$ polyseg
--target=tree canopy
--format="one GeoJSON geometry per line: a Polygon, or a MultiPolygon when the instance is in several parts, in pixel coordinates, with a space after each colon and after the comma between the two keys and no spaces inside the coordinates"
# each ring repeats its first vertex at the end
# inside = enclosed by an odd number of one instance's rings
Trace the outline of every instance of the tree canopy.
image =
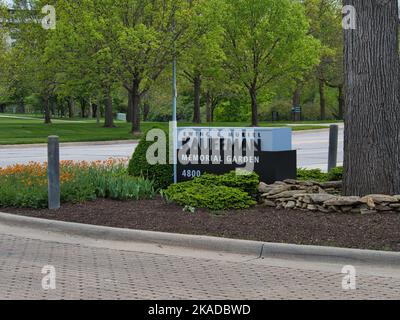
{"type": "MultiPolygon", "coordinates": [[[[105,116],[105,126],[113,128],[113,115],[119,111],[126,112],[132,124],[132,132],[139,132],[142,118],[165,118],[169,112],[170,92],[162,95],[162,101],[153,93],[168,88],[174,56],[178,61],[180,99],[178,100],[181,118],[199,123],[204,119],[213,122],[215,110],[233,104],[242,108],[241,114],[248,115],[253,125],[258,125],[259,116],[272,101],[274,97],[293,90],[296,81],[305,81],[312,70],[322,62],[326,48],[322,35],[313,29],[314,23],[310,9],[317,5],[317,0],[306,2],[283,0],[108,0],[101,1],[91,0],[70,1],[66,0],[15,0],[14,11],[20,19],[13,27],[13,45],[2,53],[7,63],[0,66],[6,90],[21,107],[33,96],[40,98],[40,105],[47,123],[58,109],[63,115],[68,107],[70,117],[74,115],[73,108],[75,102],[79,102],[82,109],[81,116],[95,113],[94,108],[105,116]],[[41,24],[44,14],[41,9],[48,4],[56,8],[56,24],[54,29],[44,29],[41,24]]],[[[335,75],[329,68],[324,68],[324,74],[335,75]]],[[[332,85],[338,81],[327,78],[332,85]]],[[[334,12],[327,12],[333,20],[334,12]]]]}

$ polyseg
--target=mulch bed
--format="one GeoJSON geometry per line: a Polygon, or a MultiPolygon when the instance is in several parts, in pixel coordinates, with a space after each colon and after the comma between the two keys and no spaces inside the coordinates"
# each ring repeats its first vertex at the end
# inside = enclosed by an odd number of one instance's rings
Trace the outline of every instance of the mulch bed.
{"type": "Polygon", "coordinates": [[[67,204],[57,211],[7,208],[0,211],[27,216],[49,219],[105,226],[187,234],[206,235],[271,242],[342,247],[367,249],[400,251],[400,213],[383,213],[362,215],[358,214],[321,213],[308,211],[278,210],[271,208],[258,206],[247,210],[213,213],[206,210],[197,210],[194,214],[183,212],[182,208],[173,204],[168,204],[159,198],[153,200],[131,201],[125,202],[99,199],[93,202],[88,202],[80,204],[67,204]]]}

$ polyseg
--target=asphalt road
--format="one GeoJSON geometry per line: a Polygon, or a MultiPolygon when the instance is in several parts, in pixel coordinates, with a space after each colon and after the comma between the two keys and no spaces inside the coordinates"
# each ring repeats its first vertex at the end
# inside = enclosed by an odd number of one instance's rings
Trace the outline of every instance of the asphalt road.
{"type": "Polygon", "coordinates": [[[396,268],[380,267],[362,264],[354,264],[354,288],[343,287],[343,282],[348,278],[343,264],[319,261],[317,262],[271,258],[261,259],[250,256],[183,248],[169,247],[153,244],[111,241],[77,237],[65,234],[54,234],[46,231],[0,225],[0,299],[75,299],[126,299],[130,300],[145,299],[165,299],[169,300],[188,299],[192,300],[247,299],[293,299],[297,300],[314,299],[398,299],[400,295],[400,274],[396,268]]]}
{"type": "MultiPolygon", "coordinates": [[[[323,170],[327,170],[329,130],[315,130],[313,131],[298,131],[293,133],[293,148],[298,150],[298,166],[306,168],[319,168],[323,170]]],[[[137,143],[133,142],[123,142],[101,143],[94,144],[90,143],[84,144],[64,144],[61,148],[61,159],[66,160],[84,160],[88,161],[101,160],[105,160],[109,158],[121,158],[130,157],[137,143]]],[[[47,153],[45,145],[36,145],[34,146],[0,146],[0,167],[2,167],[18,163],[27,163],[31,161],[40,162],[46,161],[47,153]]],[[[338,157],[339,164],[342,164],[343,154],[343,125],[341,125],[340,133],[338,157]]]]}

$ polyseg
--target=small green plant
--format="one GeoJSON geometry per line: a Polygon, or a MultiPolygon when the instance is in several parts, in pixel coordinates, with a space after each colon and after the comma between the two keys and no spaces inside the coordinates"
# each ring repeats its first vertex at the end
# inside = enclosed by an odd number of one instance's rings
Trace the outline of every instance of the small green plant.
{"type": "Polygon", "coordinates": [[[186,206],[183,208],[183,212],[186,212],[194,214],[196,212],[196,208],[191,206],[186,206]]]}
{"type": "MultiPolygon", "coordinates": [[[[149,180],[153,181],[155,189],[159,190],[167,187],[173,183],[173,169],[172,165],[166,164],[160,164],[152,165],[148,163],[146,156],[147,152],[149,148],[154,142],[148,142],[146,139],[147,133],[146,133],[135,150],[131,159],[129,163],[128,170],[129,174],[135,177],[142,177],[149,180]]],[[[169,153],[168,138],[167,141],[167,162],[169,158],[169,153]]],[[[166,138],[168,135],[166,132],[166,138]]],[[[155,129],[160,129],[158,128],[152,128],[155,129]]]]}

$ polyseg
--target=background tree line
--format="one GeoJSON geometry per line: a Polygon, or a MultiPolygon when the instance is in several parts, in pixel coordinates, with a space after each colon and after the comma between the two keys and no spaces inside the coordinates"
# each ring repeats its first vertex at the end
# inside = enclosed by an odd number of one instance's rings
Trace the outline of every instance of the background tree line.
{"type": "Polygon", "coordinates": [[[140,131],[140,121],[168,121],[171,116],[171,64],[175,55],[178,60],[179,88],[178,119],[196,123],[218,121],[246,121],[255,126],[261,121],[271,120],[272,111],[279,112],[281,120],[292,120],[292,106],[303,106],[303,119],[342,119],[344,96],[342,64],[343,56],[342,17],[340,1],[328,0],[235,0],[74,0],[14,0],[13,23],[7,23],[11,11],[2,6],[0,62],[0,113],[12,109],[21,113],[34,111],[43,113],[47,124],[54,117],[105,117],[105,127],[113,127],[115,112],[125,112],[134,132],[140,131]],[[44,17],[40,9],[46,4],[55,5],[57,16],[56,30],[44,30],[39,22],[44,17]]]}

